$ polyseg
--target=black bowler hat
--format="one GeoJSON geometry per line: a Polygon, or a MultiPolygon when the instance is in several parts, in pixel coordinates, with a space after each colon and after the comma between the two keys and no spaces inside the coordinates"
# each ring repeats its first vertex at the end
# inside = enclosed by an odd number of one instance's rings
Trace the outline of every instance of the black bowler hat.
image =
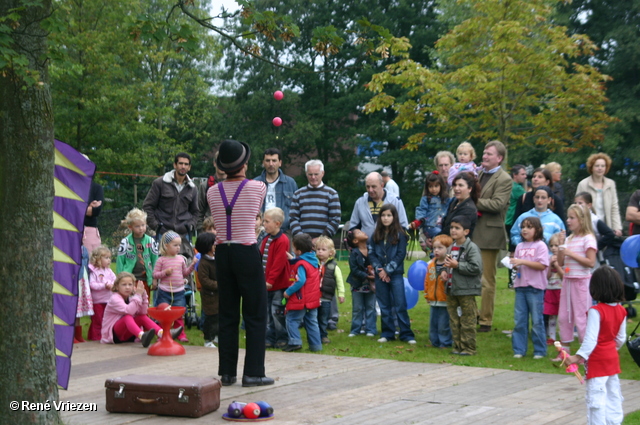
{"type": "Polygon", "coordinates": [[[218,151],[218,156],[216,160],[216,168],[227,173],[230,173],[238,170],[249,160],[251,152],[249,145],[246,143],[233,140],[223,140],[218,151]]]}

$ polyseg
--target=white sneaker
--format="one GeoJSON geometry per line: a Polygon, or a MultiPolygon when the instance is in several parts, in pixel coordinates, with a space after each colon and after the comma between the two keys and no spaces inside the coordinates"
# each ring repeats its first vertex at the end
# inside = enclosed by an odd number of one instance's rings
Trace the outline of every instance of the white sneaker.
{"type": "Polygon", "coordinates": [[[369,337],[373,337],[376,335],[372,333],[367,333],[366,336],[369,337]]]}
{"type": "Polygon", "coordinates": [[[216,344],[215,346],[214,342],[210,341],[206,341],[204,344],[204,347],[209,348],[216,348],[216,344]]]}
{"type": "Polygon", "coordinates": [[[523,357],[521,354],[516,354],[512,357],[518,359],[519,359],[523,357]]]}
{"type": "Polygon", "coordinates": [[[546,356],[538,355],[534,355],[533,358],[535,360],[539,360],[544,358],[546,356]]]}
{"type": "Polygon", "coordinates": [[[380,343],[385,343],[389,341],[384,337],[381,338],[380,338],[376,341],[380,343]]]}
{"type": "Polygon", "coordinates": [[[351,333],[347,336],[350,337],[355,337],[356,335],[352,333],[351,333]]]}
{"type": "Polygon", "coordinates": [[[213,341],[214,344],[218,344],[218,336],[216,336],[213,341]]]}
{"type": "Polygon", "coordinates": [[[406,341],[409,343],[407,344],[414,345],[416,344],[416,341],[412,339],[413,340],[406,341]]]}

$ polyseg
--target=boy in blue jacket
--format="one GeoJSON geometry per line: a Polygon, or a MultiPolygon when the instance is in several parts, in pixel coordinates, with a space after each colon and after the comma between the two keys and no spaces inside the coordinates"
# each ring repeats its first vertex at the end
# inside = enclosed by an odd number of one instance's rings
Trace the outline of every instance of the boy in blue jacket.
{"type": "Polygon", "coordinates": [[[294,252],[296,256],[291,262],[291,271],[293,284],[284,292],[283,296],[287,300],[286,309],[286,322],[289,339],[288,346],[282,350],[288,352],[296,351],[302,349],[302,342],[299,329],[300,322],[304,321],[310,351],[322,351],[322,346],[318,322],[318,309],[320,305],[321,292],[320,291],[319,262],[313,250],[313,241],[308,234],[300,233],[293,237],[294,252]]]}

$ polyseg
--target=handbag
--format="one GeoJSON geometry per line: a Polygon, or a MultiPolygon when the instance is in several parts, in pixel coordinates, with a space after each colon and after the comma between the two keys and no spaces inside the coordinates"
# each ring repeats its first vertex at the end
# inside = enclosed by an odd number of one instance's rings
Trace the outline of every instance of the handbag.
{"type": "Polygon", "coordinates": [[[640,321],[634,329],[631,334],[627,337],[626,345],[632,357],[636,364],[640,367],[640,336],[636,336],[636,331],[640,325],[640,321]]]}

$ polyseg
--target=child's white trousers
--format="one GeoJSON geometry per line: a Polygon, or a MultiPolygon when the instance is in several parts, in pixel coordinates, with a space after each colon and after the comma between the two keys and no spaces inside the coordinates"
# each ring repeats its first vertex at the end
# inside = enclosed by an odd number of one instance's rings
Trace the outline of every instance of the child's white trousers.
{"type": "Polygon", "coordinates": [[[587,425],[618,425],[622,423],[624,416],[622,406],[623,398],[621,392],[619,379],[617,374],[610,376],[599,377],[588,379],[586,383],[587,425]]]}

